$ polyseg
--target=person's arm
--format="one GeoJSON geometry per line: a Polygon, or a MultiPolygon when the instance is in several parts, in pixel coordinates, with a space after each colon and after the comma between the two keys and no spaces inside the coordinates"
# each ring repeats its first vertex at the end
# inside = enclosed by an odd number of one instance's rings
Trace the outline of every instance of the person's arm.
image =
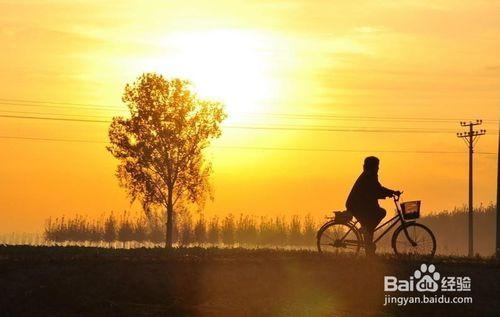
{"type": "Polygon", "coordinates": [[[381,186],[380,190],[381,198],[391,197],[392,196],[398,192],[381,186]]]}
{"type": "Polygon", "coordinates": [[[390,197],[398,192],[385,187],[381,185],[379,181],[378,180],[378,176],[376,182],[377,184],[377,191],[376,189],[377,194],[377,198],[382,199],[387,198],[385,197],[390,197]]]}

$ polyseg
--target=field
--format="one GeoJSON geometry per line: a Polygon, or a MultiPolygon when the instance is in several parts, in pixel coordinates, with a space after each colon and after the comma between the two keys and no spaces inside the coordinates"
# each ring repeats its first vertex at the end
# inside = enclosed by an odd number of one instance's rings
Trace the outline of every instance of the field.
{"type": "Polygon", "coordinates": [[[210,316],[372,316],[415,315],[439,316],[443,314],[460,316],[473,315],[500,315],[499,293],[500,263],[492,259],[438,258],[433,261],[441,275],[470,276],[472,281],[472,291],[466,294],[473,297],[473,304],[428,304],[401,306],[384,306],[383,276],[391,275],[407,279],[422,262],[418,260],[397,260],[386,254],[373,260],[357,257],[322,256],[314,252],[304,251],[229,249],[178,248],[168,252],[162,249],[117,249],[64,247],[1,246],[0,253],[0,307],[3,316],[17,315],[56,316],[104,316],[115,315],[154,316],[158,315],[169,316],[187,315],[210,316]]]}

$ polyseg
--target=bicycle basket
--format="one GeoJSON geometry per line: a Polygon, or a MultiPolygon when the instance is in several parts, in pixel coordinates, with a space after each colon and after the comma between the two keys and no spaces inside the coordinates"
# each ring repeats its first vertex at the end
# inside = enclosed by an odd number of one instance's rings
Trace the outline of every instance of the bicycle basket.
{"type": "Polygon", "coordinates": [[[416,219],[420,217],[420,209],[421,201],[411,201],[407,202],[401,203],[402,214],[403,214],[404,219],[408,220],[412,219],[416,219]]]}
{"type": "Polygon", "coordinates": [[[335,221],[339,223],[347,223],[351,221],[353,217],[352,213],[351,213],[348,211],[336,211],[338,212],[334,212],[335,217],[334,218],[335,221]]]}

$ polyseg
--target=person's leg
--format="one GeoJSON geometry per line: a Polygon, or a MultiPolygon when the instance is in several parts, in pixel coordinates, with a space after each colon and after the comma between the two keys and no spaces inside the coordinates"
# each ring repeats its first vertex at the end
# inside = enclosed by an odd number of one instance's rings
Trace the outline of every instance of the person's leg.
{"type": "Polygon", "coordinates": [[[367,249],[367,245],[368,247],[371,243],[373,236],[373,234],[370,235],[371,230],[370,229],[370,224],[371,222],[369,217],[368,216],[369,214],[367,209],[358,209],[354,210],[355,209],[351,210],[351,212],[356,218],[356,220],[360,223],[361,227],[361,231],[362,237],[365,243],[365,252],[367,249]]]}
{"type": "Polygon", "coordinates": [[[374,233],[373,228],[372,226],[367,226],[365,229],[365,248],[366,254],[367,256],[371,256],[375,254],[375,245],[373,242],[373,237],[374,233]]]}
{"type": "Polygon", "coordinates": [[[376,246],[373,242],[373,238],[375,229],[384,217],[385,217],[386,213],[385,209],[379,207],[372,210],[368,215],[370,216],[366,218],[367,223],[366,228],[366,235],[365,239],[366,247],[366,254],[370,256],[375,255],[376,246]]]}
{"type": "Polygon", "coordinates": [[[374,229],[372,217],[369,216],[369,214],[364,214],[362,218],[361,216],[360,222],[362,227],[362,232],[365,245],[365,249],[366,255],[372,255],[374,252],[373,239],[374,229]]]}
{"type": "Polygon", "coordinates": [[[374,220],[374,228],[376,228],[381,221],[385,218],[386,214],[386,210],[380,207],[374,212],[375,217],[374,220]]]}

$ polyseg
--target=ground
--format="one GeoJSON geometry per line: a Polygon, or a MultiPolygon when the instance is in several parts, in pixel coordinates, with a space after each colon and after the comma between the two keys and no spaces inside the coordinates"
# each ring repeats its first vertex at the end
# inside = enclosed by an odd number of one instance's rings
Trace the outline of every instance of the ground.
{"type": "Polygon", "coordinates": [[[491,316],[500,314],[500,303],[497,298],[500,293],[500,262],[492,259],[437,258],[432,261],[442,276],[471,276],[473,290],[466,295],[473,297],[473,304],[423,304],[400,307],[396,305],[384,306],[383,282],[385,274],[407,279],[420,265],[422,260],[399,260],[387,255],[369,261],[363,256],[357,257],[325,256],[309,251],[182,248],[166,251],[162,249],[135,249],[131,250],[67,247],[2,246],[0,250],[0,309],[2,316],[129,316],[324,316],[373,316],[416,315],[437,316],[445,314],[458,316],[471,315],[491,316]]]}

